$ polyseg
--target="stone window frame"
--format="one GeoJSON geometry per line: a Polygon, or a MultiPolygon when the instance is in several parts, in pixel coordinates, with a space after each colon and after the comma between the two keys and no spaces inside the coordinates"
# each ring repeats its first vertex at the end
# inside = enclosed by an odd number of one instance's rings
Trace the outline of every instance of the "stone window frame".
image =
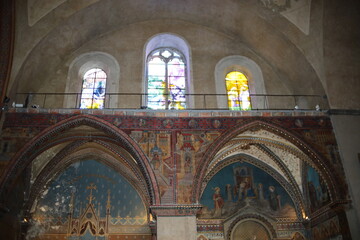
{"type": "MultiPolygon", "coordinates": [[[[119,93],[120,79],[120,67],[117,60],[111,55],[107,53],[103,52],[89,52],[79,55],[74,58],[69,66],[68,76],[67,77],[65,93],[78,93],[78,95],[65,95],[64,104],[64,108],[79,108],[80,104],[82,88],[83,77],[85,73],[89,70],[93,68],[100,68],[106,73],[107,77],[107,82],[105,90],[105,94],[115,93],[119,93]],[[77,103],[75,107],[75,100],[77,103]]],[[[119,105],[118,101],[119,97],[116,95],[107,95],[105,98],[104,108],[117,108],[119,105]]]]}
{"type": "MultiPolygon", "coordinates": [[[[180,52],[181,52],[185,59],[185,63],[186,67],[185,69],[186,85],[186,94],[193,94],[193,89],[191,60],[191,50],[190,46],[186,40],[182,37],[176,34],[167,32],[163,33],[157,34],[148,39],[144,46],[143,61],[143,92],[146,93],[148,92],[147,67],[148,69],[147,62],[148,57],[154,50],[164,48],[171,48],[175,49],[180,52]]],[[[186,109],[190,109],[194,104],[194,98],[191,96],[187,96],[186,103],[186,109]]],[[[142,100],[142,105],[147,107],[147,98],[145,95],[142,100]]]]}
{"type": "MultiPolygon", "coordinates": [[[[222,58],[216,65],[214,73],[215,77],[215,83],[216,93],[220,95],[217,96],[217,107],[220,109],[228,109],[227,96],[225,80],[226,75],[230,72],[234,71],[238,71],[242,73],[246,76],[248,80],[249,90],[250,94],[266,94],[263,75],[261,69],[257,63],[249,58],[244,56],[238,55],[233,55],[222,58]]],[[[262,97],[253,98],[251,100],[252,110],[260,109],[264,109],[266,105],[266,100],[262,97]]]]}

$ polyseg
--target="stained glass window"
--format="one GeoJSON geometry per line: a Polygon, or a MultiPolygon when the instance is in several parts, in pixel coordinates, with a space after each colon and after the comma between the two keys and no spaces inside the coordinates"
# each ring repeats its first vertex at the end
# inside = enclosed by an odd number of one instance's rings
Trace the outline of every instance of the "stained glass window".
{"type": "Polygon", "coordinates": [[[83,109],[91,108],[94,109],[99,109],[104,108],[105,94],[107,76],[105,72],[101,69],[97,68],[94,68],[89,70],[85,73],[83,77],[83,81],[81,97],[80,108],[83,109]]]}
{"type": "Polygon", "coordinates": [[[228,73],[225,78],[227,94],[228,96],[228,105],[230,110],[251,110],[250,94],[249,91],[248,80],[246,76],[242,73],[238,71],[233,71],[229,73],[228,73]]]}
{"type": "Polygon", "coordinates": [[[148,90],[147,107],[151,109],[186,109],[186,100],[185,95],[186,89],[185,60],[182,54],[178,51],[172,48],[163,48],[157,49],[149,54],[147,62],[148,63],[147,72],[148,90]]]}

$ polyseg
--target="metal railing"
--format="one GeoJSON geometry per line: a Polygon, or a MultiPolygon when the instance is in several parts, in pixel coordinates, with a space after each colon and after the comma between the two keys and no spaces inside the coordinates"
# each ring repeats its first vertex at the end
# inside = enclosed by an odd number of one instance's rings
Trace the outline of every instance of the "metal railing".
{"type": "MultiPolygon", "coordinates": [[[[291,95],[269,94],[250,94],[251,110],[313,110],[328,109],[328,102],[326,96],[316,95],[291,95]]],[[[75,109],[80,107],[81,93],[47,93],[17,93],[12,105],[14,107],[27,107],[57,109],[75,109]]],[[[229,110],[228,103],[228,94],[185,94],[186,104],[186,110],[229,110]]],[[[149,94],[143,93],[105,93],[105,100],[104,109],[147,109],[146,104],[149,94]]]]}

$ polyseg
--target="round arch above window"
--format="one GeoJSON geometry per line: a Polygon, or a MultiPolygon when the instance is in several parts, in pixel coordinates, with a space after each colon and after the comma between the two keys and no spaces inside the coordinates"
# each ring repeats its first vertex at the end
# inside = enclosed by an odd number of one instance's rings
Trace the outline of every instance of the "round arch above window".
{"type": "MultiPolygon", "coordinates": [[[[103,89],[106,94],[111,93],[115,93],[119,92],[120,67],[117,61],[114,57],[107,53],[101,52],[89,52],[78,56],[72,60],[72,61],[69,65],[69,69],[68,76],[66,84],[66,93],[73,93],[71,94],[65,95],[64,106],[66,108],[77,108],[81,107],[81,94],[83,91],[83,83],[84,77],[87,72],[92,69],[101,69],[106,75],[106,87],[103,89]]],[[[104,108],[114,108],[118,106],[118,100],[117,95],[111,96],[111,100],[104,95],[104,108]]]]}
{"type": "Polygon", "coordinates": [[[239,221],[231,230],[231,234],[229,240],[244,239],[257,239],[268,240],[272,239],[268,230],[260,221],[253,219],[244,219],[243,221],[239,221]]]}
{"type": "MultiPolygon", "coordinates": [[[[154,36],[146,42],[144,49],[144,92],[148,94],[152,94],[152,92],[155,88],[151,84],[148,77],[152,74],[149,63],[152,63],[149,60],[155,59],[158,53],[158,57],[163,60],[159,64],[164,63],[164,77],[163,81],[158,83],[167,86],[159,86],[159,88],[163,88],[164,92],[161,97],[167,99],[164,108],[160,107],[154,109],[179,109],[188,108],[193,105],[193,98],[184,95],[191,94],[193,89],[190,75],[191,69],[191,54],[189,45],[182,37],[169,33],[163,33],[154,36]],[[167,67],[168,63],[165,59],[175,59],[179,60],[183,74],[175,77],[182,78],[178,85],[173,83],[170,78],[169,71],[167,67]],[[170,103],[167,98],[172,98],[177,94],[181,90],[180,98],[182,99],[181,101],[177,100],[170,100],[170,103]],[[169,57],[162,57],[161,53],[170,53],[169,57]],[[172,91],[170,85],[173,85],[175,95],[172,91]],[[171,105],[179,105],[177,107],[171,105]]],[[[151,108],[154,108],[154,102],[151,101],[150,96],[143,99],[143,104],[151,108]]]]}
{"type": "Polygon", "coordinates": [[[248,81],[248,90],[249,90],[251,109],[264,109],[266,105],[263,97],[256,97],[252,95],[257,94],[266,94],[264,83],[263,75],[261,70],[257,63],[250,59],[244,56],[236,55],[232,56],[228,56],[220,60],[217,64],[215,68],[215,77],[216,93],[219,94],[217,101],[218,103],[218,108],[223,109],[229,109],[228,100],[228,95],[225,82],[226,76],[231,72],[241,72],[248,81]]]}

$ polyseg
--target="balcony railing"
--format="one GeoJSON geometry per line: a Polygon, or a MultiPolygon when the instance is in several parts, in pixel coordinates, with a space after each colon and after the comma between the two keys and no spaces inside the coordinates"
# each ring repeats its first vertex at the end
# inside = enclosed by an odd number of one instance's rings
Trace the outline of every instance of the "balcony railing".
{"type": "MultiPolygon", "coordinates": [[[[328,102],[326,96],[316,95],[290,95],[268,94],[250,94],[251,110],[321,110],[328,110],[328,102]]],[[[70,109],[79,108],[81,97],[81,93],[17,93],[15,100],[11,102],[13,107],[25,107],[59,109],[66,108],[70,109]]],[[[105,103],[104,109],[147,109],[146,102],[149,94],[141,93],[105,93],[105,103]]],[[[229,110],[228,103],[228,98],[227,94],[186,94],[186,110],[229,110]]]]}

